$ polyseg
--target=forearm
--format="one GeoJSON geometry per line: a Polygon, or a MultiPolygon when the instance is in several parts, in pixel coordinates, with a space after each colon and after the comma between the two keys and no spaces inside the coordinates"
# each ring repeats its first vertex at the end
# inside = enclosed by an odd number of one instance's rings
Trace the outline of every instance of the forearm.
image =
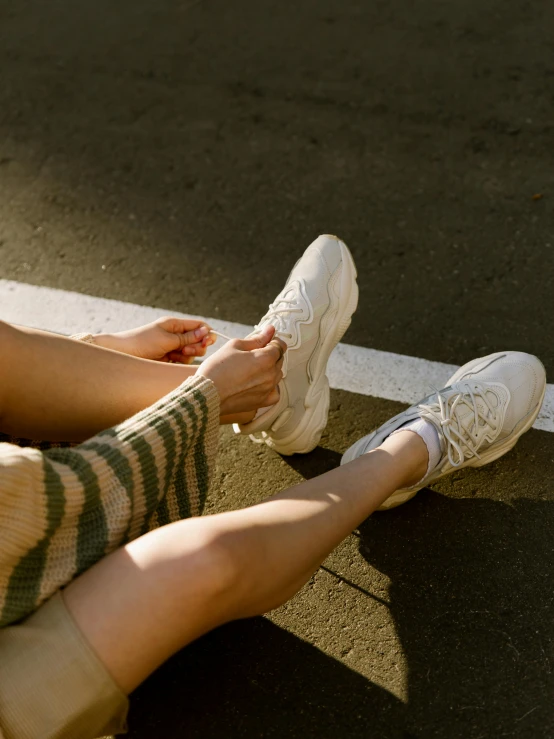
{"type": "Polygon", "coordinates": [[[194,367],[149,361],[46,332],[0,323],[0,430],[18,436],[53,440],[81,441],[104,429],[117,424],[157,401],[195,373],[194,367]]]}
{"type": "Polygon", "coordinates": [[[91,335],[92,339],[89,343],[102,348],[108,349],[133,356],[127,349],[124,340],[123,342],[117,334],[102,333],[91,335]]]}

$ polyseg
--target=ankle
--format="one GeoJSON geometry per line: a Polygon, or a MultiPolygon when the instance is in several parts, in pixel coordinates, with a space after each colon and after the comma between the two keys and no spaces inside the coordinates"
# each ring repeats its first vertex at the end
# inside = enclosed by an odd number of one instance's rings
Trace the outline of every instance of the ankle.
{"type": "Polygon", "coordinates": [[[380,448],[386,451],[393,458],[395,469],[399,476],[398,489],[410,487],[418,483],[426,474],[429,462],[429,455],[426,444],[417,433],[409,430],[401,430],[386,438],[380,448]]]}

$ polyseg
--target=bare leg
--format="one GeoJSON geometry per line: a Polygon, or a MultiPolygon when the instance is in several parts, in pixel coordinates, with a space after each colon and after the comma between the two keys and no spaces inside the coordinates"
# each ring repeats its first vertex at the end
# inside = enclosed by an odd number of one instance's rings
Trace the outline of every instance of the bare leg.
{"type": "MultiPolygon", "coordinates": [[[[53,334],[24,328],[18,328],[0,322],[0,430],[15,436],[50,440],[81,441],[134,415],[176,388],[197,370],[194,366],[170,364],[141,359],[53,334]]],[[[238,416],[221,418],[222,423],[243,422],[251,419],[252,413],[238,416]]]]}
{"type": "Polygon", "coordinates": [[[349,464],[282,492],[253,507],[243,510],[181,521],[147,534],[107,557],[76,580],[64,592],[67,606],[98,655],[121,688],[128,694],[169,656],[204,633],[227,621],[266,612],[287,600],[305,583],[332,549],[397,489],[415,482],[425,474],[428,458],[425,444],[416,434],[406,431],[386,440],[382,446],[349,464]]]}
{"type": "Polygon", "coordinates": [[[194,373],[195,367],[162,363],[142,359],[44,332],[17,328],[0,322],[0,344],[2,355],[0,370],[0,427],[4,432],[17,436],[52,440],[81,441],[126,419],[155,402],[178,386],[194,373]]]}

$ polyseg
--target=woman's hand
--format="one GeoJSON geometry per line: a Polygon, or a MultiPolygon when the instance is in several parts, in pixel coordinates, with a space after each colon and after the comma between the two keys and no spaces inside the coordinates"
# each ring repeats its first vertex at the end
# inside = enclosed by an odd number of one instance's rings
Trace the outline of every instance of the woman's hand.
{"type": "Polygon", "coordinates": [[[243,340],[233,339],[203,362],[196,372],[213,381],[219,393],[221,404],[220,412],[221,416],[255,411],[259,408],[273,405],[279,401],[278,385],[282,378],[282,359],[287,347],[279,338],[274,338],[275,328],[270,325],[254,336],[243,340]]]}
{"type": "Polygon", "coordinates": [[[166,362],[171,361],[189,365],[195,357],[204,356],[208,346],[215,343],[216,337],[210,333],[210,327],[204,321],[167,317],[138,328],[113,334],[101,334],[94,337],[95,344],[110,349],[141,358],[166,362]]]}

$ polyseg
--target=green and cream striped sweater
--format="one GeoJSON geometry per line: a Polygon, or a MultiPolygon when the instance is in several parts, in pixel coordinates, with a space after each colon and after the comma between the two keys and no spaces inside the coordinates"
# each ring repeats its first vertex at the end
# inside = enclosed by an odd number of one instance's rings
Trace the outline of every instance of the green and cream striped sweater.
{"type": "Polygon", "coordinates": [[[103,557],[125,543],[159,526],[200,513],[204,505],[217,446],[219,422],[219,396],[211,380],[198,376],[191,378],[157,403],[117,426],[103,431],[78,446],[43,450],[0,442],[0,627],[19,621],[29,615],[58,590],[103,557]]]}

